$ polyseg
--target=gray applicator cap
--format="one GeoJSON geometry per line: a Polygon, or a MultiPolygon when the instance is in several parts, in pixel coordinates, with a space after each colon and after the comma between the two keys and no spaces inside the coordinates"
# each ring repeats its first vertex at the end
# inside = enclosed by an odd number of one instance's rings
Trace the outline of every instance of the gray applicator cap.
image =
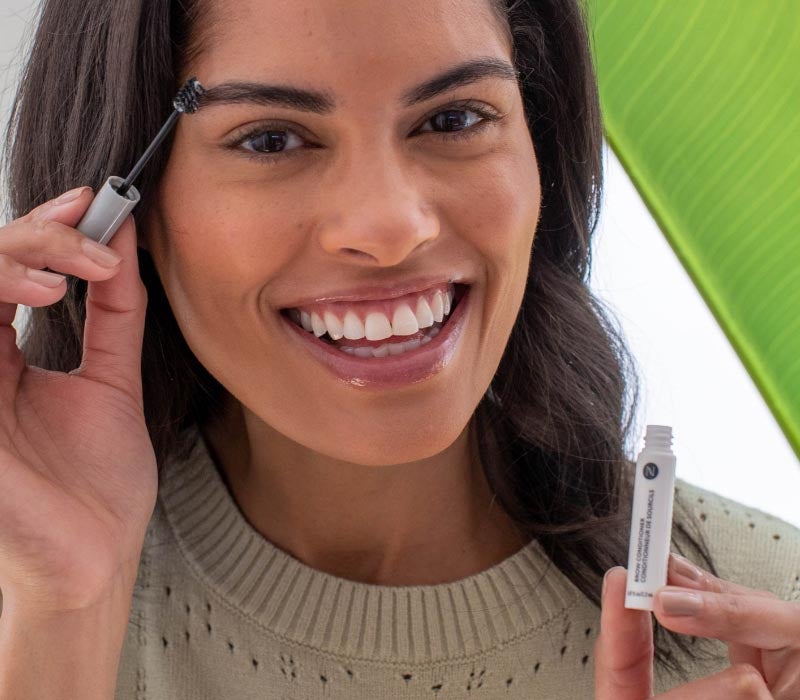
{"type": "Polygon", "coordinates": [[[119,195],[117,189],[126,181],[121,177],[111,175],[99,191],[86,213],[78,224],[76,228],[90,238],[105,245],[111,239],[124,222],[131,210],[137,205],[141,198],[135,187],[130,186],[124,196],[119,195]]]}

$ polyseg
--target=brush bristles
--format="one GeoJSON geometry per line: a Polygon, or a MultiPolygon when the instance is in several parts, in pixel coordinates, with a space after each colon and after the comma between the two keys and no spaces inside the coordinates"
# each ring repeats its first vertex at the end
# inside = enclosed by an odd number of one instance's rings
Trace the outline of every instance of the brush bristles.
{"type": "Polygon", "coordinates": [[[195,113],[199,108],[199,101],[205,90],[197,79],[192,76],[178,92],[173,102],[174,107],[176,111],[184,113],[195,113]]]}

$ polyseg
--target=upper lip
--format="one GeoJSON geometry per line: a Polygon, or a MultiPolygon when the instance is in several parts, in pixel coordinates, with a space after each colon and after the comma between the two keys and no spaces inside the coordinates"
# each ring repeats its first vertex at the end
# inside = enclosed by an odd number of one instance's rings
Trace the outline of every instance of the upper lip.
{"type": "Polygon", "coordinates": [[[389,283],[377,284],[364,284],[343,290],[342,289],[300,299],[289,305],[280,307],[283,309],[298,308],[309,305],[330,302],[381,301],[399,297],[416,292],[420,292],[439,284],[451,282],[459,284],[470,284],[465,275],[453,273],[421,277],[389,283]]]}

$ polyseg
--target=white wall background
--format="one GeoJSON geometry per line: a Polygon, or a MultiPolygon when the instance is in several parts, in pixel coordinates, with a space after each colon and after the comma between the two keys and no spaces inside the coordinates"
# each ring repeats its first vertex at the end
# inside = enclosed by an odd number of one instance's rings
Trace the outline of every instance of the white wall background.
{"type": "MultiPolygon", "coordinates": [[[[800,526],[800,464],[744,369],[611,151],[606,147],[606,189],[604,210],[594,244],[592,287],[616,312],[639,366],[642,379],[642,398],[638,424],[664,424],[673,426],[678,477],[800,526]]],[[[31,0],[1,0],[0,15],[0,124],[4,128],[26,40],[30,34],[36,3],[31,0]]],[[[643,446],[643,434],[635,450],[643,446]]]]}

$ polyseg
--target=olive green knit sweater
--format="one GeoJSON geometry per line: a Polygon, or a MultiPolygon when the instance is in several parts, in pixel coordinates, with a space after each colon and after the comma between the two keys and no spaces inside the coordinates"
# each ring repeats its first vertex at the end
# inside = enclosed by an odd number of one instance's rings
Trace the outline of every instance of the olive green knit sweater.
{"type": "MultiPolygon", "coordinates": [[[[593,648],[599,629],[599,611],[547,558],[536,541],[489,569],[459,581],[435,585],[400,587],[356,583],[310,568],[264,539],[247,523],[218,473],[199,431],[189,459],[167,465],[145,543],[117,683],[116,700],[367,700],[394,699],[571,700],[593,698],[593,648]]],[[[721,576],[750,586],[770,590],[786,600],[800,600],[800,530],[777,518],[678,480],[676,493],[702,525],[721,576]]],[[[720,659],[686,668],[693,679],[728,667],[725,645],[714,640],[720,659]]],[[[656,667],[656,693],[678,684],[656,667]]]]}

